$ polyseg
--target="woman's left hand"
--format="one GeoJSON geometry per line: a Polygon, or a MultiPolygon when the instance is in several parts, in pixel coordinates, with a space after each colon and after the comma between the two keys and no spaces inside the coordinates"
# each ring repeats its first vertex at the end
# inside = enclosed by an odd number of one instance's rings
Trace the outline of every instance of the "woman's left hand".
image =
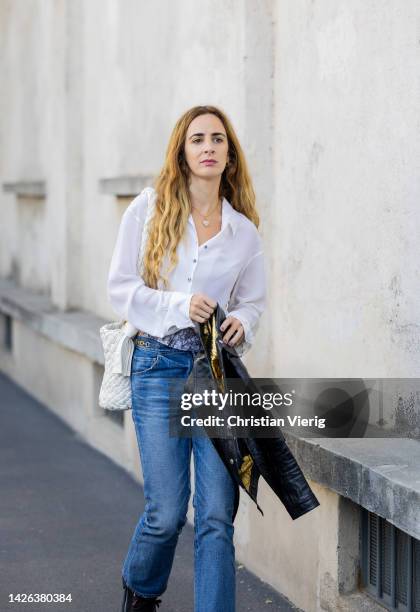
{"type": "Polygon", "coordinates": [[[230,345],[230,346],[234,346],[242,341],[244,334],[244,329],[242,324],[236,317],[228,316],[223,322],[220,327],[220,330],[223,331],[227,330],[226,334],[223,337],[223,342],[230,345]]]}

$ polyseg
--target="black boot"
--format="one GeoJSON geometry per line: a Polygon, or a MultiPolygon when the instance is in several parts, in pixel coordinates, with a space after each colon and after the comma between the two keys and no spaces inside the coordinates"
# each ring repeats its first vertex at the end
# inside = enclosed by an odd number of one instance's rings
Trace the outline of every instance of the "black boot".
{"type": "Polygon", "coordinates": [[[122,581],[124,592],[122,607],[122,612],[157,612],[157,607],[159,607],[161,600],[155,597],[149,598],[145,598],[138,595],[131,590],[125,582],[124,578],[122,578],[122,581]]]}

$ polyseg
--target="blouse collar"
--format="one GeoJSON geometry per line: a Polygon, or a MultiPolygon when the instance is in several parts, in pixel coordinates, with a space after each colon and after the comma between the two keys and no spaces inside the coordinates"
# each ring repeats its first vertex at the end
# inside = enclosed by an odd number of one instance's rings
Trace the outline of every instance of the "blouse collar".
{"type": "MultiPolygon", "coordinates": [[[[233,207],[227,199],[223,196],[222,205],[222,219],[221,232],[229,225],[231,228],[233,236],[235,236],[239,225],[240,219],[240,214],[233,207]]],[[[194,223],[191,212],[188,219],[191,224],[195,224],[194,223]]]]}
{"type": "Polygon", "coordinates": [[[231,228],[234,236],[235,235],[239,224],[239,218],[240,214],[235,210],[224,196],[222,203],[222,230],[228,223],[231,228]]]}

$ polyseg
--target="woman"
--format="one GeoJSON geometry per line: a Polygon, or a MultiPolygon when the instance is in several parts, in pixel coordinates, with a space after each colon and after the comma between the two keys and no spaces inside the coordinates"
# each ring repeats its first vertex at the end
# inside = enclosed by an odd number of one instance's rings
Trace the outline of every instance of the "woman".
{"type": "Polygon", "coordinates": [[[191,371],[196,354],[202,350],[196,327],[209,319],[218,302],[228,314],[221,328],[224,342],[235,347],[240,355],[250,348],[265,302],[265,277],[262,244],[258,231],[259,219],[255,206],[255,196],[243,153],[230,121],[222,111],[212,106],[198,106],[187,111],[177,122],[170,139],[163,168],[154,185],[155,210],[149,225],[141,278],[135,270],[147,208],[147,189],[133,200],[123,215],[111,263],[108,284],[109,299],[116,312],[140,330],[136,338],[131,372],[132,414],[138,442],[144,480],[145,509],[135,529],[122,570],[124,593],[123,610],[155,611],[160,602],[159,596],[166,590],[179,534],[185,522],[190,494],[190,457],[194,457],[195,491],[193,498],[195,539],[194,544],[194,599],[196,612],[233,612],[235,608],[235,556],[232,517],[235,500],[235,484],[208,437],[169,437],[168,426],[170,396],[169,379],[185,381],[191,371]]]}

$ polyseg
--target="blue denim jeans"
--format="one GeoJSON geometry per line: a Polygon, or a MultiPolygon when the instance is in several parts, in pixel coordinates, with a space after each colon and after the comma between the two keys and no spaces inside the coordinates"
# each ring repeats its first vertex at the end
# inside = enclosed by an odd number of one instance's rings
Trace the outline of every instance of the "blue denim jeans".
{"type": "Polygon", "coordinates": [[[208,437],[169,437],[169,407],[173,411],[174,394],[181,393],[186,379],[192,370],[195,353],[170,347],[150,338],[137,335],[131,370],[132,413],[139,449],[144,481],[145,509],[136,526],[122,570],[123,579],[133,591],[144,597],[160,596],[166,589],[174,558],[178,537],[185,523],[190,495],[190,459],[193,452],[195,481],[193,501],[194,515],[194,612],[235,612],[235,551],[233,541],[234,528],[232,519],[237,489],[231,477],[208,437]],[[179,388],[174,390],[174,378],[176,383],[179,388]]]}

